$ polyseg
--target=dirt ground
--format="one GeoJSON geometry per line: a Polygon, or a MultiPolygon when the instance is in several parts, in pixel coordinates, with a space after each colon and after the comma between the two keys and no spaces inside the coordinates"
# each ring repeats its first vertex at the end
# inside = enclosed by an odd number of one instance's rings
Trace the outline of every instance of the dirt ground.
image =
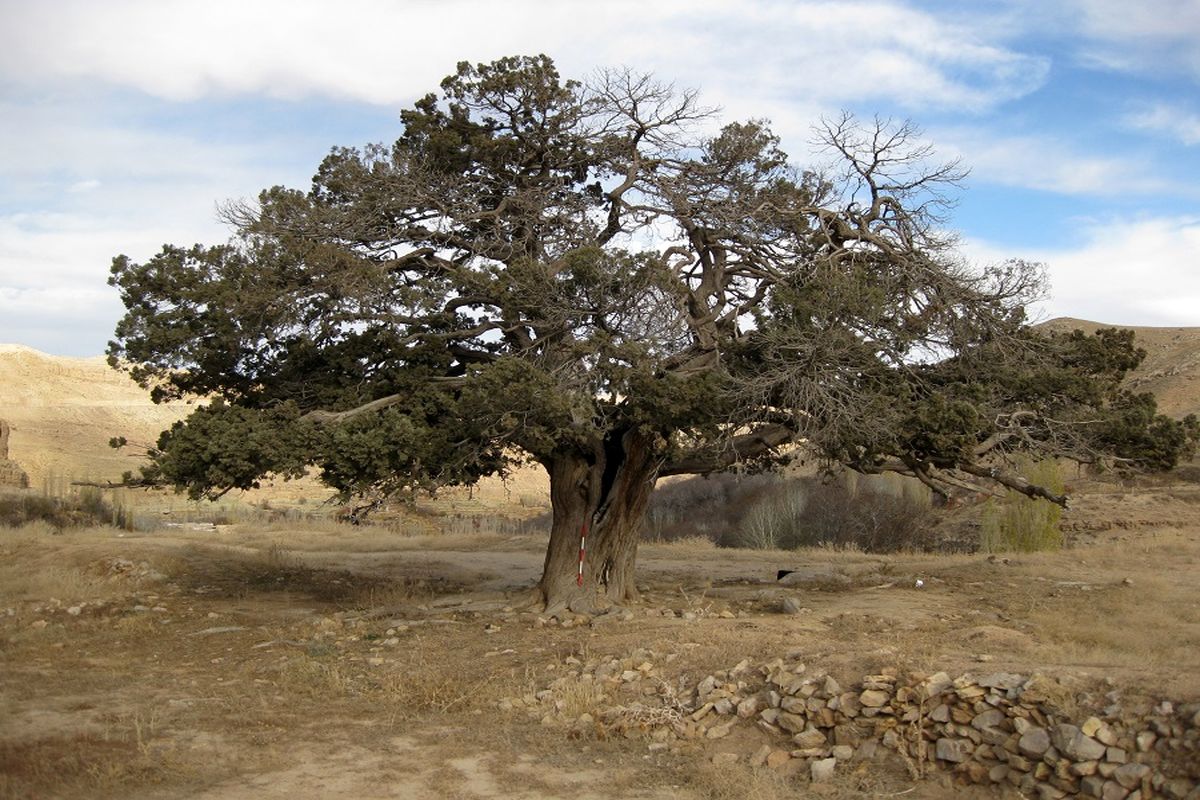
{"type": "Polygon", "coordinates": [[[1064,520],[1072,545],[1060,552],[1028,555],[879,556],[833,551],[768,552],[719,550],[696,542],[643,546],[639,563],[643,602],[620,613],[559,623],[526,607],[544,555],[542,536],[477,534],[407,536],[384,530],[315,524],[128,533],[99,528],[57,535],[47,527],[0,531],[0,797],[13,798],[517,798],[607,798],[972,797],[945,775],[918,780],[886,757],[841,768],[827,785],[747,763],[761,738],[751,725],[720,741],[657,738],[605,724],[605,709],[628,700],[619,686],[605,695],[561,679],[576,665],[612,659],[649,664],[662,685],[691,685],[718,670],[796,656],[847,685],[880,670],[1040,672],[1080,687],[1080,703],[1098,686],[1133,697],[1195,702],[1200,696],[1200,493],[1195,484],[1092,488],[1064,520]],[[797,570],[787,586],[774,580],[780,568],[797,570]]]}

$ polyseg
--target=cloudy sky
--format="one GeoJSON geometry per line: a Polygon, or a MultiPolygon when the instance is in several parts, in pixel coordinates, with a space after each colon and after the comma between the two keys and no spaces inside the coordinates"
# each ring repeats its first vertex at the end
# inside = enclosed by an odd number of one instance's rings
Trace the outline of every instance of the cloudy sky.
{"type": "Polygon", "coordinates": [[[123,308],[105,281],[114,254],[145,260],[165,244],[216,243],[229,234],[216,220],[216,204],[277,184],[304,187],[329,147],[395,139],[399,110],[435,86],[460,60],[489,61],[503,55],[546,52],[567,76],[585,77],[597,67],[628,66],[699,91],[729,118],[770,118],[797,162],[808,162],[811,123],[841,110],[913,120],[944,155],[961,157],[971,171],[953,220],[969,256],[982,263],[1013,256],[1047,263],[1052,291],[1037,312],[1043,317],[1066,315],[1132,325],[1200,326],[1200,0],[844,0],[340,0],[336,3],[311,0],[0,0],[0,339],[63,355],[101,354],[123,308]]]}

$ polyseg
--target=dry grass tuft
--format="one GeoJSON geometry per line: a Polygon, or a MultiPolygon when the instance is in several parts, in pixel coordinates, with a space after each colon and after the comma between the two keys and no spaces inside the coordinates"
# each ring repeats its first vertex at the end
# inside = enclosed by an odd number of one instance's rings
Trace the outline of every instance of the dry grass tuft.
{"type": "Polygon", "coordinates": [[[753,768],[741,763],[718,766],[705,761],[687,776],[685,785],[707,800],[792,800],[798,796],[799,784],[768,768],[753,768]]]}
{"type": "Polygon", "coordinates": [[[155,740],[157,722],[153,714],[136,712],[111,720],[102,732],[83,732],[70,736],[50,737],[17,741],[0,739],[0,797],[43,797],[38,787],[56,786],[54,798],[83,798],[123,796],[136,787],[177,785],[190,780],[200,772],[200,765],[191,761],[175,748],[155,740]]]}

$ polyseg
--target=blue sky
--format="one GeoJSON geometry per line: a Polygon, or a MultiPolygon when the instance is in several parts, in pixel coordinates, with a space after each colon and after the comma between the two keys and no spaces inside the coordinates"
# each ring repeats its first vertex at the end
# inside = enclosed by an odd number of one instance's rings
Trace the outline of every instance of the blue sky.
{"type": "Polygon", "coordinates": [[[769,118],[798,164],[815,162],[808,148],[813,121],[841,110],[913,120],[941,155],[961,158],[971,171],[952,221],[967,256],[981,264],[1015,256],[1046,263],[1051,290],[1035,311],[1042,317],[1066,315],[1128,325],[1200,326],[1200,0],[1047,0],[775,2],[764,0],[393,0],[182,2],[167,0],[0,0],[0,340],[63,355],[101,354],[123,308],[105,281],[112,255],[146,259],[164,244],[218,243],[228,236],[216,218],[216,204],[277,184],[303,187],[330,146],[393,140],[399,133],[398,112],[437,84],[460,60],[488,61],[506,54],[546,52],[570,77],[585,77],[598,67],[628,66],[698,91],[728,119],[769,118]]]}

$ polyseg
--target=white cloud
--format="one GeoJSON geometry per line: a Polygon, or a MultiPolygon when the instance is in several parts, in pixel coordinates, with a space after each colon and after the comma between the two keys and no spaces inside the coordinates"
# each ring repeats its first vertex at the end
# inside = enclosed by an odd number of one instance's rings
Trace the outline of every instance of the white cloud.
{"type": "Polygon", "coordinates": [[[29,344],[56,354],[88,356],[100,354],[123,310],[116,290],[105,285],[112,257],[122,252],[140,260],[155,254],[165,242],[190,242],[211,233],[210,240],[224,238],[217,225],[202,218],[171,223],[165,217],[148,224],[146,218],[134,216],[124,221],[87,214],[39,213],[19,213],[0,218],[0,342],[29,344]]]}
{"type": "Polygon", "coordinates": [[[84,193],[96,190],[101,186],[101,181],[94,179],[88,179],[86,180],[78,181],[72,184],[67,188],[67,192],[74,194],[84,193]]]}
{"type": "Polygon", "coordinates": [[[1069,144],[1052,135],[996,136],[987,131],[973,128],[945,128],[935,132],[934,138],[943,154],[961,157],[971,172],[972,178],[1003,185],[1071,195],[1127,196],[1131,194],[1153,194],[1185,188],[1160,175],[1153,166],[1138,156],[1115,156],[1081,153],[1069,144]]]}
{"type": "Polygon", "coordinates": [[[1200,144],[1200,114],[1164,103],[1159,103],[1127,116],[1125,121],[1134,128],[1162,134],[1179,141],[1188,146],[1200,144]]]}
{"type": "Polygon", "coordinates": [[[976,30],[891,0],[868,2],[773,2],[609,0],[605,2],[519,0],[503,3],[462,0],[396,3],[385,0],[348,0],[334,7],[324,2],[216,0],[193,2],[67,0],[63,2],[22,4],[0,32],[0,72],[17,81],[97,79],[176,101],[234,93],[262,93],[285,99],[314,94],[384,104],[405,102],[434,86],[458,58],[480,61],[519,52],[549,52],[573,72],[617,64],[664,72],[681,81],[777,98],[800,94],[840,104],[884,98],[912,107],[986,108],[1032,91],[1045,80],[1048,62],[990,42],[976,30]]]}
{"type": "Polygon", "coordinates": [[[1164,69],[1181,69],[1200,79],[1200,4],[1193,0],[1074,0],[1070,5],[1077,14],[1072,20],[1091,41],[1083,50],[1084,55],[1095,64],[1118,70],[1159,72],[1164,69]]]}
{"type": "Polygon", "coordinates": [[[1069,4],[1080,12],[1079,24],[1084,32],[1094,37],[1116,42],[1194,42],[1200,39],[1200,5],[1193,0],[1140,0],[1133,4],[1125,0],[1074,0],[1069,4]]]}
{"type": "MultiPolygon", "coordinates": [[[[1004,252],[1001,248],[979,241],[966,243],[966,252],[972,258],[985,264],[1014,255],[1049,265],[1050,296],[1036,307],[1042,318],[1068,316],[1117,325],[1200,326],[1200,273],[1195,268],[1195,255],[1200,252],[1200,217],[1158,217],[1139,219],[1115,219],[1080,221],[1078,233],[1084,244],[1072,249],[1050,249],[1021,253],[1004,252]]],[[[1071,232],[1064,232],[1064,238],[1071,238],[1071,232]]]]}

